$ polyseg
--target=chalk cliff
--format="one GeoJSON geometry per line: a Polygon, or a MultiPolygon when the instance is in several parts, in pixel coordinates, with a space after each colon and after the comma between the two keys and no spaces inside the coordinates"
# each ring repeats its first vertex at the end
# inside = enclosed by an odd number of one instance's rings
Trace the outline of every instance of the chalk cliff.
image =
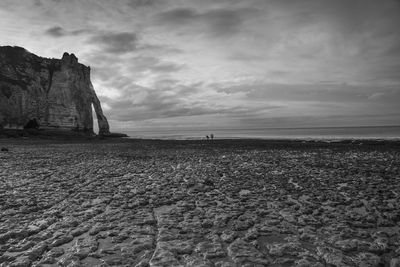
{"type": "Polygon", "coordinates": [[[39,129],[59,129],[84,131],[89,133],[93,132],[92,104],[98,121],[100,135],[110,135],[108,122],[102,111],[101,106],[90,79],[90,67],[80,64],[74,54],[64,53],[62,59],[50,59],[37,56],[20,47],[0,46],[0,128],[20,128],[38,123],[39,129]],[[37,120],[34,124],[31,122],[37,120]]]}

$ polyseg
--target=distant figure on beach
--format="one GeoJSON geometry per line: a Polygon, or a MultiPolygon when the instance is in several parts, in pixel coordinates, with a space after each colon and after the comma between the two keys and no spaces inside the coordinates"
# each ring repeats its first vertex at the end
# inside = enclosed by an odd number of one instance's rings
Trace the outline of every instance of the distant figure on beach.
{"type": "Polygon", "coordinates": [[[38,129],[39,127],[39,125],[36,119],[37,118],[32,118],[34,119],[29,120],[27,124],[24,127],[24,129],[38,129]]]}
{"type": "Polygon", "coordinates": [[[209,140],[211,138],[207,135],[206,134],[206,139],[209,140]]]}
{"type": "Polygon", "coordinates": [[[211,134],[210,137],[212,141],[214,138],[214,134],[211,134]]]}

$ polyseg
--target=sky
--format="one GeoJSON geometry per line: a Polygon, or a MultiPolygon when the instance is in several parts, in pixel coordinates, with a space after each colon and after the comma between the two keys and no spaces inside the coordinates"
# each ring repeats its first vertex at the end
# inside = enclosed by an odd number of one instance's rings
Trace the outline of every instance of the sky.
{"type": "Polygon", "coordinates": [[[92,81],[112,130],[171,129],[243,129],[285,127],[320,127],[337,126],[400,125],[400,0],[394,0],[16,0],[1,0],[0,5],[0,45],[22,46],[31,52],[43,57],[60,58],[64,52],[74,53],[82,63],[91,67],[92,81]]]}

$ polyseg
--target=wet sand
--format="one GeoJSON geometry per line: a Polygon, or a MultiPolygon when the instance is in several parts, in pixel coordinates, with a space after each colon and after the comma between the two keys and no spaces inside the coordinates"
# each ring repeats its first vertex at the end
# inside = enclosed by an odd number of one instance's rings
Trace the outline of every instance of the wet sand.
{"type": "Polygon", "coordinates": [[[184,141],[130,140],[79,140],[71,141],[16,139],[0,139],[0,147],[6,147],[10,150],[0,152],[0,266],[400,266],[400,143],[371,141],[321,142],[244,140],[184,141]]]}

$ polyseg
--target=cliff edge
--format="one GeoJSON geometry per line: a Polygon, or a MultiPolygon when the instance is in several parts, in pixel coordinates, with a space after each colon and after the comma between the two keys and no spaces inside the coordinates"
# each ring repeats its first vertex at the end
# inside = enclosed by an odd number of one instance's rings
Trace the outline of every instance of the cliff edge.
{"type": "Polygon", "coordinates": [[[64,53],[62,59],[52,59],[39,57],[20,47],[0,46],[0,128],[32,128],[70,130],[82,131],[93,134],[93,127],[92,104],[96,113],[99,129],[99,135],[110,135],[108,122],[103,113],[100,102],[96,94],[90,79],[90,67],[80,64],[74,54],[64,53]]]}

